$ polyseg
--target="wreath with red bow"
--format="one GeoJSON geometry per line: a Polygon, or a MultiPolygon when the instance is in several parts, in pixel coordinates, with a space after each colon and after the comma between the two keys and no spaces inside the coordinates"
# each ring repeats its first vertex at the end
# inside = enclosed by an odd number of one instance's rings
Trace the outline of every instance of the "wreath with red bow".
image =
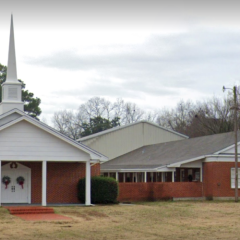
{"type": "Polygon", "coordinates": [[[2,179],[2,183],[5,184],[5,188],[6,190],[8,185],[11,181],[11,180],[9,176],[4,176],[2,179]]]}
{"type": "Polygon", "coordinates": [[[23,187],[25,180],[22,176],[19,176],[16,180],[17,182],[22,188],[23,190],[23,187]]]}

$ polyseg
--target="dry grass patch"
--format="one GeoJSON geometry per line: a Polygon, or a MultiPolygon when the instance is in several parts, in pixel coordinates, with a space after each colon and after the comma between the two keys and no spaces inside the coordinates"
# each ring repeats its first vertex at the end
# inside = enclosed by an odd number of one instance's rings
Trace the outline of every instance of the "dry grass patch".
{"type": "Polygon", "coordinates": [[[55,212],[72,218],[71,221],[33,222],[28,222],[20,219],[9,214],[6,209],[0,207],[0,239],[84,239],[88,240],[129,239],[149,239],[197,239],[239,239],[240,233],[240,214],[240,203],[228,202],[155,202],[151,203],[139,203],[135,205],[119,205],[86,207],[55,207],[55,212]]]}

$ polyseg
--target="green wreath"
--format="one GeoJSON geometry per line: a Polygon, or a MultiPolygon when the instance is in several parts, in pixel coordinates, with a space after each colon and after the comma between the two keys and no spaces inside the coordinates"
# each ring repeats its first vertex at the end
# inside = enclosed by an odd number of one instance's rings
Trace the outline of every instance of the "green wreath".
{"type": "Polygon", "coordinates": [[[2,183],[5,184],[5,188],[6,190],[8,185],[11,181],[11,180],[9,176],[4,176],[2,179],[2,183]]]}
{"type": "Polygon", "coordinates": [[[16,180],[19,185],[23,188],[24,183],[25,181],[24,177],[20,176],[16,179],[16,180]]]}

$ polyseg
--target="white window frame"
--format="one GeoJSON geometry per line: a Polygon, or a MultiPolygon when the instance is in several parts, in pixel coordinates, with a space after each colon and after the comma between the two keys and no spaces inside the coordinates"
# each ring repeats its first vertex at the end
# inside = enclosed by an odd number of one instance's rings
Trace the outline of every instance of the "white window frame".
{"type": "MultiPolygon", "coordinates": [[[[230,182],[232,190],[234,187],[235,189],[235,168],[231,168],[231,175],[230,173],[231,177],[231,178],[230,182]]],[[[240,187],[240,168],[238,168],[238,190],[240,187]]]]}

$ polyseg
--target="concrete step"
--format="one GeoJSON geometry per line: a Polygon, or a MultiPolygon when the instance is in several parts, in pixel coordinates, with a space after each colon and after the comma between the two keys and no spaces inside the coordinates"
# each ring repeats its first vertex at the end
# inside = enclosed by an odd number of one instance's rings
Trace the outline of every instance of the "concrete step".
{"type": "Polygon", "coordinates": [[[14,214],[12,215],[19,214],[43,214],[54,213],[54,212],[53,208],[47,207],[32,207],[28,206],[24,207],[23,206],[19,207],[4,207],[7,208],[9,210],[10,214],[14,214]]]}

